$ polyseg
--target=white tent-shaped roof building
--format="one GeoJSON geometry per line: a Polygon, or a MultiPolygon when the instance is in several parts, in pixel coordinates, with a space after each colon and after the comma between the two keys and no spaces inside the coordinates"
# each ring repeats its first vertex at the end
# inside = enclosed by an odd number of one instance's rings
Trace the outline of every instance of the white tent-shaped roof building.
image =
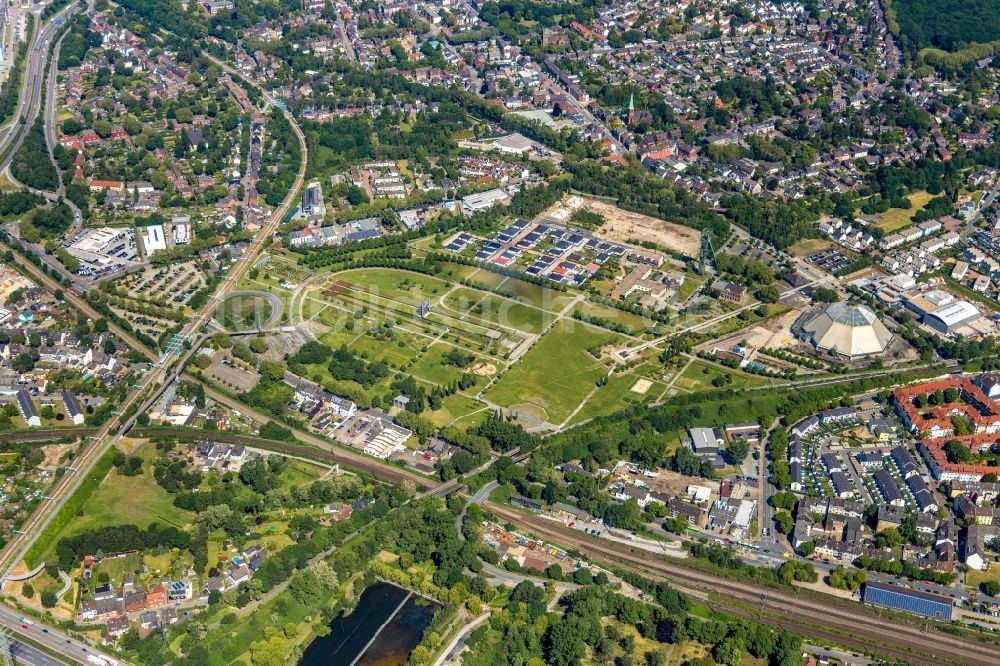
{"type": "Polygon", "coordinates": [[[845,356],[851,359],[883,353],[891,342],[893,335],[870,309],[862,305],[849,305],[845,303],[834,303],[804,324],[803,330],[811,335],[811,340],[817,349],[845,356]]]}

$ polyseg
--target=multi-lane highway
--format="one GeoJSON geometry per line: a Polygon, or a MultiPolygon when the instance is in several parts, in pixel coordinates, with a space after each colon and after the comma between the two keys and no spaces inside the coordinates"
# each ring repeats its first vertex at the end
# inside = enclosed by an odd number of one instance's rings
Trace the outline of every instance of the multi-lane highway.
{"type": "MultiPolygon", "coordinates": [[[[53,55],[50,61],[46,80],[44,114],[44,129],[46,141],[51,155],[58,141],[56,129],[57,110],[58,104],[57,100],[58,80],[58,62],[61,45],[68,31],[61,35],[53,51],[53,55]]],[[[61,177],[60,180],[58,194],[63,194],[65,190],[61,177]]],[[[56,165],[54,155],[52,164],[56,165]]]]}
{"type": "MultiPolygon", "coordinates": [[[[24,86],[13,121],[0,134],[0,155],[4,156],[0,164],[0,172],[9,166],[14,154],[22,143],[25,135],[41,109],[46,79],[49,48],[53,39],[62,26],[55,19],[67,19],[80,10],[80,4],[72,3],[58,13],[50,20],[35,31],[34,39],[26,60],[23,80],[24,86]]],[[[36,14],[36,23],[40,20],[36,14]]]]}
{"type": "Polygon", "coordinates": [[[22,641],[12,636],[9,640],[11,657],[16,665],[20,666],[64,666],[67,662],[59,659],[22,641]]]}
{"type": "Polygon", "coordinates": [[[0,604],[0,627],[9,635],[15,663],[27,666],[60,666],[74,662],[87,663],[90,656],[100,656],[108,660],[108,663],[115,663],[110,657],[90,646],[74,638],[68,636],[55,627],[43,625],[32,619],[22,621],[20,612],[0,604]],[[42,647],[44,651],[25,641],[24,637],[42,647]]]}
{"type": "MultiPolygon", "coordinates": [[[[36,33],[36,41],[29,54],[26,65],[25,88],[20,98],[15,120],[0,135],[0,153],[4,158],[0,163],[0,173],[5,172],[14,184],[20,184],[9,172],[10,165],[27,132],[35,121],[42,107],[42,96],[45,95],[45,134],[50,156],[57,140],[55,130],[57,77],[59,45],[67,33],[63,32],[54,49],[52,59],[47,59],[50,44],[62,26],[62,19],[68,19],[80,9],[80,4],[73,2],[42,27],[41,31],[36,33]]],[[[74,217],[73,229],[74,233],[82,222],[81,212],[75,204],[62,198],[65,191],[61,178],[56,192],[35,191],[54,203],[62,201],[72,209],[74,217]]],[[[64,274],[66,270],[54,259],[50,264],[64,274]]],[[[45,262],[48,256],[40,252],[45,262]]]]}

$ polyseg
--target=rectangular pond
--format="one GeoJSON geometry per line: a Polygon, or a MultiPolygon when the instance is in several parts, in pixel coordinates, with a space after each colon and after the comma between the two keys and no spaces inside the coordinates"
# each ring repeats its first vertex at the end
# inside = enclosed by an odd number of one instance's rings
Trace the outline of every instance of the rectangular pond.
{"type": "Polygon", "coordinates": [[[299,666],[403,666],[414,648],[418,645],[425,629],[429,625],[438,606],[407,590],[388,583],[378,582],[365,589],[351,614],[331,620],[329,634],[315,639],[305,650],[299,666]]]}

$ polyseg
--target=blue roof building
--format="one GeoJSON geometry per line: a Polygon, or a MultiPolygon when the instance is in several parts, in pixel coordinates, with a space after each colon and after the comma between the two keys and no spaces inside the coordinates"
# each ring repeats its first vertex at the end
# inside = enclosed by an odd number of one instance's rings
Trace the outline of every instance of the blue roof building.
{"type": "Polygon", "coordinates": [[[344,237],[344,242],[346,243],[355,242],[372,239],[380,237],[381,233],[375,229],[370,230],[361,230],[348,233],[344,237]]]}
{"type": "Polygon", "coordinates": [[[32,399],[28,392],[22,389],[16,395],[18,408],[28,427],[37,427],[41,425],[41,419],[32,399]]]}
{"type": "Polygon", "coordinates": [[[864,596],[863,601],[870,604],[908,612],[934,619],[949,621],[952,619],[952,604],[949,598],[941,595],[909,589],[895,585],[869,582],[865,584],[864,596]]]}
{"type": "Polygon", "coordinates": [[[62,400],[64,405],[67,417],[76,425],[84,424],[85,418],[82,412],[78,401],[74,395],[67,389],[63,389],[61,393],[62,400]]]}

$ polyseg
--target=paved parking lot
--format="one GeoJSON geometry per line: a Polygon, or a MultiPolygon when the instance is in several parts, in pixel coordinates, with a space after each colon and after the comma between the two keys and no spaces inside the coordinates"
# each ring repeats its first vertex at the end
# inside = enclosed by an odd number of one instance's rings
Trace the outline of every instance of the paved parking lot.
{"type": "Polygon", "coordinates": [[[250,390],[260,381],[260,375],[241,366],[239,361],[235,361],[227,354],[217,353],[205,371],[206,375],[212,379],[219,382],[228,387],[243,392],[250,390]]]}

